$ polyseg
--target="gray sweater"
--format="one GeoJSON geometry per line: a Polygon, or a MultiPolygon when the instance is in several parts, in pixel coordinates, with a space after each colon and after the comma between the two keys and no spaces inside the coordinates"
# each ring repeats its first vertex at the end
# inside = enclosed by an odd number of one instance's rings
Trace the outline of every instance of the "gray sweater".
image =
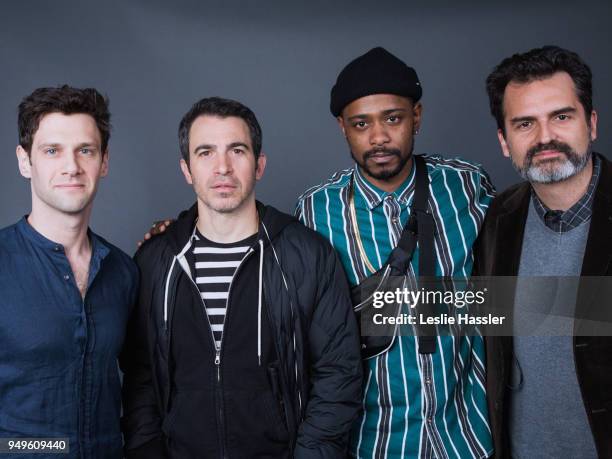
{"type": "Polygon", "coordinates": [[[516,359],[514,367],[510,406],[510,435],[513,458],[596,458],[597,456],[575,371],[572,334],[573,326],[572,314],[577,292],[577,278],[580,274],[590,220],[567,232],[557,233],[547,227],[537,213],[532,202],[529,209],[524,236],[519,272],[520,277],[515,300],[515,326],[514,351],[516,359]],[[533,276],[557,276],[543,279],[533,276]]]}

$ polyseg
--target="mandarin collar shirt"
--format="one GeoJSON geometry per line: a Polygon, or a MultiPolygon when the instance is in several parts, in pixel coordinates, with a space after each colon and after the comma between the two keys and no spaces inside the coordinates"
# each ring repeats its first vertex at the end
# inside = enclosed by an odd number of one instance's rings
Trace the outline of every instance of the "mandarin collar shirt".
{"type": "Polygon", "coordinates": [[[86,296],[82,298],[63,246],[46,238],[35,230],[24,217],[18,223],[0,231],[0,362],[0,438],[61,438],[68,441],[69,454],[61,456],[73,458],[121,457],[122,441],[119,421],[121,412],[121,388],[117,361],[122,348],[129,312],[136,299],[138,284],[138,271],[131,258],[92,232],[88,232],[92,250],[86,296]]]}

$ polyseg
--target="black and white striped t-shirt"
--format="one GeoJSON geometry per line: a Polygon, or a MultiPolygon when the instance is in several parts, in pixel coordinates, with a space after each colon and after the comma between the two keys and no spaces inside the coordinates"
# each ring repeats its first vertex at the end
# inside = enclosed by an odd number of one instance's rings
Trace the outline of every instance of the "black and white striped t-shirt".
{"type": "Polygon", "coordinates": [[[227,305],[228,293],[233,276],[249,248],[256,242],[256,234],[237,242],[226,244],[213,242],[207,239],[196,229],[193,246],[194,264],[193,270],[195,274],[194,278],[204,302],[215,340],[216,347],[220,348],[227,305]]]}

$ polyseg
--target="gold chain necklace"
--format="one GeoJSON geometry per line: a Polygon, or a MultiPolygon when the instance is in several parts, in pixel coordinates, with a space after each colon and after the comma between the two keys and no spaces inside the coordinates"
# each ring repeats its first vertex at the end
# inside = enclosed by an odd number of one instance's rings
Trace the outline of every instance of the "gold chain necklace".
{"type": "Polygon", "coordinates": [[[364,248],[359,229],[357,221],[356,212],[354,201],[354,176],[355,172],[352,173],[350,182],[349,187],[349,212],[351,220],[352,225],[354,229],[354,233],[356,240],[358,249],[360,253],[360,256],[367,269],[369,270],[371,275],[377,271],[374,267],[366,253],[364,248]]]}

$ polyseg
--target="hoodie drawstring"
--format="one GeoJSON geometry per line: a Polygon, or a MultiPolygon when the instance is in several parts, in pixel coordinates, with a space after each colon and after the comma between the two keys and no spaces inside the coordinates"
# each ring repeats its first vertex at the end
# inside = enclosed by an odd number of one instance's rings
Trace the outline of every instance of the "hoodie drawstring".
{"type": "Polygon", "coordinates": [[[190,237],[187,242],[178,255],[174,256],[169,270],[167,274],[165,285],[163,318],[164,322],[164,331],[168,332],[168,300],[170,283],[174,268],[177,261],[190,278],[192,277],[191,271],[185,258],[185,253],[191,249],[193,240],[196,233],[196,228],[195,226],[190,237]]]}
{"type": "Polygon", "coordinates": [[[168,313],[168,297],[169,287],[170,281],[175,264],[177,260],[176,255],[173,259],[170,269],[167,276],[166,281],[164,299],[164,331],[167,331],[168,313]]]}
{"type": "Polygon", "coordinates": [[[259,243],[260,248],[259,267],[258,304],[258,341],[257,346],[258,358],[259,366],[261,366],[261,334],[262,312],[262,295],[263,273],[264,246],[263,242],[260,238],[259,243]]]}

